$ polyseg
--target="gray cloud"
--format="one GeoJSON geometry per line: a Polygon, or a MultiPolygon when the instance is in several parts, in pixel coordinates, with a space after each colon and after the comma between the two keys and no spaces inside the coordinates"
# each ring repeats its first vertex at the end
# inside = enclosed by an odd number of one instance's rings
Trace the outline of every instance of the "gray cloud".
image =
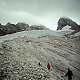
{"type": "Polygon", "coordinates": [[[80,9],[80,0],[0,0],[0,19],[1,23],[5,24],[6,23],[9,21],[15,23],[17,23],[19,21],[25,22],[30,24],[34,24],[38,23],[37,24],[41,23],[48,27],[50,27],[50,29],[56,29],[57,25],[56,25],[59,18],[63,16],[68,17],[78,22],[79,24],[80,20],[80,15],[79,17],[80,9]]]}

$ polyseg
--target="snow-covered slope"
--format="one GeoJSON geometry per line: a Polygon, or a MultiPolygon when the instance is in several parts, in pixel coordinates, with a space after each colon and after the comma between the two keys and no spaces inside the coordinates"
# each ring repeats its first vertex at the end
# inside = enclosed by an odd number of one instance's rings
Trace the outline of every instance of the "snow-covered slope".
{"type": "Polygon", "coordinates": [[[3,36],[0,36],[0,42],[2,42],[6,40],[12,40],[19,37],[24,37],[25,36],[30,37],[34,37],[34,38],[43,36],[50,35],[56,36],[63,37],[63,35],[71,33],[73,31],[59,31],[45,30],[34,30],[32,31],[28,31],[18,32],[16,33],[3,36]]]}

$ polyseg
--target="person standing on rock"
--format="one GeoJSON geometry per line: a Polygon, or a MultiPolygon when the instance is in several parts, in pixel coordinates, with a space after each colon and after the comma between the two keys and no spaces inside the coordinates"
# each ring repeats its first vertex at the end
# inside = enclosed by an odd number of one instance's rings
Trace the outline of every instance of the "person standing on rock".
{"type": "Polygon", "coordinates": [[[47,65],[48,70],[50,71],[51,67],[51,64],[49,62],[47,65]]]}
{"type": "Polygon", "coordinates": [[[72,80],[73,73],[72,72],[68,67],[68,71],[65,76],[67,77],[68,75],[68,80],[72,80]]]}

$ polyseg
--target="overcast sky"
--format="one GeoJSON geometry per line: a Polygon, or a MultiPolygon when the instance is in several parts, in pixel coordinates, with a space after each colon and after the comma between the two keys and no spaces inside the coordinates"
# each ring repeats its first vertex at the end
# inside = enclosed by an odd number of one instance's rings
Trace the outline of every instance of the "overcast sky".
{"type": "Polygon", "coordinates": [[[68,17],[75,21],[79,24],[80,24],[80,0],[0,0],[0,23],[5,24],[8,22],[14,23],[23,22],[24,22],[31,25],[32,24],[42,24],[49,28],[53,30],[56,30],[57,26],[57,22],[60,17],[68,17]]]}

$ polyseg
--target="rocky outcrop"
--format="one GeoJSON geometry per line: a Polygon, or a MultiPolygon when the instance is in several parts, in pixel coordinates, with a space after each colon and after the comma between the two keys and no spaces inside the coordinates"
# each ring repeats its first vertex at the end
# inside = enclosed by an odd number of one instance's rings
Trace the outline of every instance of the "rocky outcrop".
{"type": "Polygon", "coordinates": [[[32,30],[49,30],[49,29],[42,25],[31,25],[30,28],[32,30]]]}
{"type": "Polygon", "coordinates": [[[77,23],[72,20],[68,18],[60,18],[58,21],[58,25],[57,30],[62,30],[62,28],[68,25],[69,26],[71,26],[71,29],[76,31],[80,31],[80,27],[77,23]]]}
{"type": "Polygon", "coordinates": [[[23,31],[28,30],[29,26],[28,24],[22,23],[20,22],[16,24],[16,27],[18,31],[22,31],[21,30],[23,31]]]}
{"type": "Polygon", "coordinates": [[[36,30],[48,30],[46,29],[50,30],[49,29],[42,25],[32,25],[30,26],[27,24],[20,22],[16,24],[12,24],[9,22],[5,25],[1,25],[0,23],[0,36],[7,35],[5,34],[10,34],[23,31],[36,30]]]}
{"type": "Polygon", "coordinates": [[[11,24],[9,21],[5,26],[0,24],[0,36],[2,36],[8,34],[17,33],[15,32],[23,31],[21,30],[17,30],[20,28],[17,28],[15,24],[11,24]]]}
{"type": "Polygon", "coordinates": [[[9,21],[5,26],[7,31],[6,33],[9,34],[17,32],[16,26],[15,25],[10,23],[9,21]]]}
{"type": "Polygon", "coordinates": [[[0,36],[5,35],[7,31],[6,27],[3,27],[5,26],[0,24],[0,36]]]}

